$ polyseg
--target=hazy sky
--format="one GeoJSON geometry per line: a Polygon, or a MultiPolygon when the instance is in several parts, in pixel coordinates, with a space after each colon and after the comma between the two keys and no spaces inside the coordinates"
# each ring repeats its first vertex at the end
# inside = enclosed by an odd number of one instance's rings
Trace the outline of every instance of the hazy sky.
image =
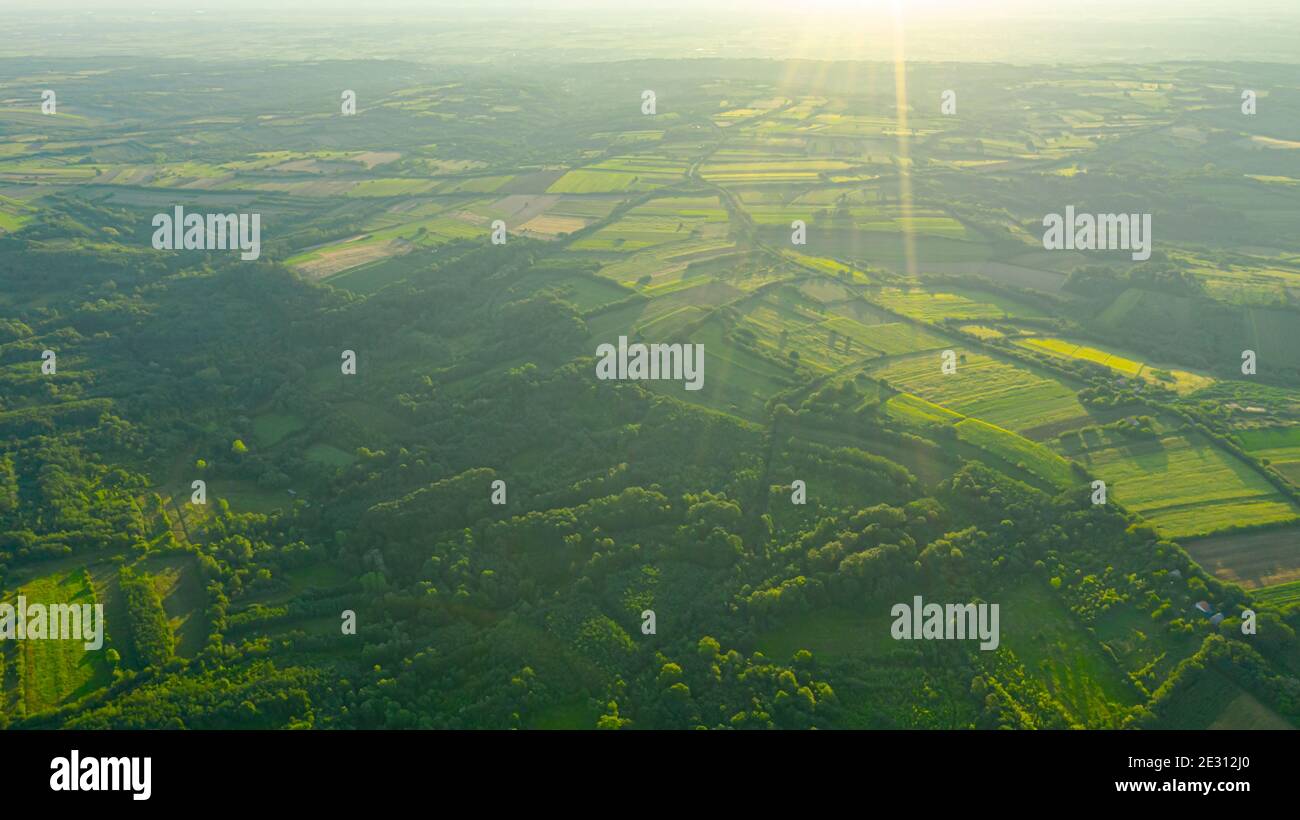
{"type": "Polygon", "coordinates": [[[130,55],[186,56],[208,59],[239,58],[309,59],[369,57],[458,62],[509,60],[603,60],[645,57],[799,57],[841,59],[888,59],[901,33],[909,60],[990,60],[1021,63],[1193,59],[1300,62],[1300,0],[1080,0],[1073,2],[1034,0],[470,0],[220,0],[0,0],[7,10],[0,18],[0,56],[72,57],[130,55]]]}
{"type": "Polygon", "coordinates": [[[796,13],[807,10],[865,13],[892,12],[895,7],[911,14],[948,14],[984,17],[1026,16],[1088,19],[1130,15],[1170,17],[1201,15],[1247,16],[1263,13],[1300,13],[1294,0],[1243,0],[1229,3],[1222,0],[1083,0],[1079,2],[1044,0],[364,0],[198,0],[7,0],[5,6],[12,10],[47,11],[57,9],[191,13],[199,10],[212,15],[228,10],[270,13],[294,10],[319,11],[327,10],[361,14],[388,11],[405,13],[487,9],[548,11],[563,9],[634,16],[662,10],[748,14],[759,13],[796,13]]]}

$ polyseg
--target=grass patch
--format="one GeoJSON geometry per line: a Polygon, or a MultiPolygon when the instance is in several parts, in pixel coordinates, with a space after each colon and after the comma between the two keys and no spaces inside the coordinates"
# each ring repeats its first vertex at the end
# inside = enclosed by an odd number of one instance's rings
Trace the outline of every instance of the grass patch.
{"type": "Polygon", "coordinates": [[[254,440],[260,447],[270,447],[305,427],[305,422],[295,415],[275,412],[258,415],[253,420],[253,434],[254,440]]]}
{"type": "Polygon", "coordinates": [[[1077,624],[1060,600],[1044,584],[1029,582],[1001,595],[1001,646],[1011,650],[1029,675],[1039,680],[1067,710],[1078,724],[1091,728],[1116,728],[1129,709],[1143,700],[1142,694],[1106,655],[1094,639],[1077,624]]]}
{"type": "Polygon", "coordinates": [[[1300,603],[1300,580],[1290,582],[1256,590],[1254,594],[1255,599],[1262,603],[1277,607],[1281,607],[1300,603]]]}
{"type": "Polygon", "coordinates": [[[828,608],[802,614],[789,619],[785,624],[759,637],[758,648],[763,654],[777,662],[788,663],[798,650],[807,649],[815,658],[829,661],[863,656],[881,658],[894,651],[903,643],[892,638],[890,630],[893,619],[887,614],[872,616],[840,609],[828,608]]]}
{"type": "Polygon", "coordinates": [[[331,466],[340,467],[347,467],[357,459],[354,455],[332,445],[324,443],[316,443],[309,446],[304,454],[307,459],[331,466]]]}
{"type": "MultiPolygon", "coordinates": [[[[112,683],[112,671],[105,652],[106,647],[99,650],[86,650],[84,636],[78,635],[67,640],[57,639],[12,641],[7,649],[6,665],[13,663],[17,654],[21,653],[20,697],[28,716],[72,702],[112,683]]],[[[24,596],[27,604],[97,604],[93,585],[81,568],[62,571],[31,580],[4,600],[14,606],[18,594],[24,596]]]]}
{"type": "Polygon", "coordinates": [[[883,364],[872,372],[875,378],[885,380],[891,388],[910,393],[966,416],[974,417],[999,427],[1023,434],[1038,428],[1087,419],[1089,414],[1078,401],[1073,390],[1060,381],[1042,376],[1030,369],[980,354],[968,353],[956,348],[959,359],[955,373],[945,374],[941,371],[941,356],[937,353],[913,356],[883,364]]]}
{"type": "Polygon", "coordinates": [[[918,288],[884,288],[871,297],[873,301],[897,313],[922,321],[938,323],[947,319],[968,320],[988,320],[1018,318],[1037,318],[1045,315],[1043,311],[1028,304],[999,295],[981,291],[967,290],[936,291],[918,288]]]}
{"type": "Polygon", "coordinates": [[[1064,488],[1074,485],[1078,480],[1070,465],[1066,460],[1043,445],[975,418],[966,418],[955,425],[961,439],[995,455],[1010,464],[1027,471],[1052,484],[1064,488]]]}
{"type": "Polygon", "coordinates": [[[1129,438],[1108,432],[1090,432],[1081,436],[1061,438],[1061,450],[1085,465],[1091,473],[1107,482],[1110,497],[1153,521],[1169,537],[1186,537],[1209,534],[1232,526],[1289,521],[1298,517],[1295,508],[1253,468],[1222,450],[1198,433],[1179,433],[1150,438],[1129,438]]]}

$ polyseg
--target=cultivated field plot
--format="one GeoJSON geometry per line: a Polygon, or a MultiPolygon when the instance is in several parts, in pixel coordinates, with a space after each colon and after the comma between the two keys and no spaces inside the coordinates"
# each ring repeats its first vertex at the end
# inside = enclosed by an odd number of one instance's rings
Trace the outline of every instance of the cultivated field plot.
{"type": "Polygon", "coordinates": [[[801,301],[787,293],[776,293],[757,298],[743,305],[743,332],[753,335],[757,344],[774,355],[794,358],[821,372],[833,371],[858,358],[869,356],[870,351],[860,346],[855,347],[851,336],[841,336],[832,330],[801,301]]]}
{"type": "Polygon", "coordinates": [[[827,326],[842,337],[851,337],[855,344],[859,343],[881,355],[897,355],[937,349],[949,343],[947,338],[908,322],[888,322],[865,325],[855,320],[836,314],[826,320],[827,326]]]}
{"type": "Polygon", "coordinates": [[[717,197],[666,197],[634,208],[615,223],[602,228],[592,235],[584,237],[573,244],[573,250],[634,251],[657,245],[710,237],[719,238],[726,234],[727,213],[719,204],[717,197]]]}
{"type": "Polygon", "coordinates": [[[1292,265],[1258,263],[1254,264],[1229,264],[1189,258],[1189,272],[1201,278],[1208,293],[1223,301],[1236,304],[1266,306],[1286,302],[1289,293],[1300,289],[1300,271],[1292,265]]]}
{"type": "Polygon", "coordinates": [[[955,423],[965,418],[960,414],[908,393],[899,393],[890,397],[885,404],[887,413],[892,417],[913,424],[944,424],[955,423]]]}
{"type": "Polygon", "coordinates": [[[899,393],[890,397],[885,404],[886,413],[892,418],[921,429],[935,425],[954,425],[959,440],[982,451],[981,459],[1010,472],[1023,471],[1017,476],[1047,488],[1064,488],[1077,483],[1078,479],[1065,459],[1042,444],[976,418],[969,418],[909,393],[899,393]]]}
{"type": "Polygon", "coordinates": [[[1066,280],[1066,276],[1055,271],[1038,269],[1022,265],[991,261],[971,263],[932,263],[927,266],[927,271],[942,274],[962,274],[977,275],[1006,286],[1019,287],[1049,293],[1059,293],[1066,280]]]}
{"type": "Polygon", "coordinates": [[[959,329],[963,332],[985,341],[1006,338],[1006,334],[1003,330],[985,325],[976,324],[960,325],[959,329]]]}
{"type": "MultiPolygon", "coordinates": [[[[648,388],[688,402],[700,404],[747,420],[766,421],[765,400],[794,385],[789,372],[773,362],[749,352],[727,338],[725,330],[719,321],[711,320],[689,333],[685,341],[705,345],[705,375],[702,390],[686,390],[682,381],[666,380],[644,382],[648,388]]],[[[655,338],[674,338],[667,334],[655,332],[655,338]]]]}
{"type": "Polygon", "coordinates": [[[455,179],[439,184],[434,190],[440,195],[461,193],[476,194],[501,192],[516,176],[508,175],[490,175],[470,177],[462,179],[455,179]]]}
{"type": "Polygon", "coordinates": [[[16,199],[0,196],[0,233],[15,231],[28,222],[38,210],[16,199]]]}
{"type": "Polygon", "coordinates": [[[1018,433],[1031,433],[1037,428],[1050,428],[1088,420],[1088,412],[1078,401],[1073,390],[1059,381],[1041,375],[1025,367],[987,356],[966,351],[958,347],[953,350],[959,357],[956,373],[945,375],[941,369],[941,358],[938,352],[912,356],[882,364],[872,371],[872,376],[901,391],[909,392],[966,416],[971,416],[1018,433]]]}
{"type": "Polygon", "coordinates": [[[1300,533],[1294,527],[1253,533],[1240,533],[1188,541],[1184,545],[1189,554],[1207,570],[1224,579],[1250,589],[1270,588],[1260,595],[1276,602],[1281,602],[1300,595],[1300,533]]]}
{"type": "Polygon", "coordinates": [[[855,317],[849,302],[838,311],[804,294],[809,284],[798,287],[787,286],[771,291],[741,307],[747,330],[755,334],[759,345],[775,355],[786,357],[797,357],[800,362],[816,370],[830,372],[859,360],[937,349],[950,342],[942,337],[912,323],[889,321],[885,314],[872,314],[870,306],[860,302],[866,311],[855,317]]]}
{"type": "MultiPolygon", "coordinates": [[[[809,118],[801,130],[836,136],[882,136],[895,137],[902,133],[899,120],[895,117],[829,112],[824,112],[809,118]]],[[[908,119],[908,133],[913,133],[917,136],[929,135],[940,124],[938,120],[919,117],[908,119]]],[[[851,108],[840,101],[837,105],[842,109],[851,108]]]]}
{"type": "Polygon", "coordinates": [[[791,159],[717,163],[706,163],[699,171],[707,181],[728,185],[749,185],[765,183],[787,184],[796,183],[815,183],[829,177],[832,173],[845,171],[853,167],[851,163],[838,160],[814,159],[791,159]]]}
{"type": "Polygon", "coordinates": [[[285,260],[285,264],[311,277],[323,279],[348,270],[400,256],[422,247],[431,247],[454,240],[487,237],[490,231],[488,218],[474,213],[466,208],[450,213],[444,211],[416,220],[404,221],[402,212],[389,212],[370,223],[371,231],[303,250],[285,260]]]}
{"type": "Polygon", "coordinates": [[[919,320],[929,322],[941,322],[947,319],[966,320],[987,320],[1043,317],[1044,312],[1028,304],[990,293],[970,290],[938,291],[916,288],[907,289],[893,288],[883,288],[876,292],[868,294],[870,299],[894,312],[919,320]]]}
{"type": "MultiPolygon", "coordinates": [[[[602,263],[599,274],[629,287],[636,287],[649,295],[655,295],[699,284],[699,280],[714,275],[704,269],[704,263],[714,259],[724,263],[728,258],[738,260],[727,265],[729,273],[743,272],[748,266],[739,261],[744,256],[735,254],[736,245],[724,236],[702,236],[678,242],[656,245],[635,253],[621,253],[609,251],[576,251],[602,263]]],[[[718,234],[717,230],[700,231],[700,234],[718,234]]],[[[737,281],[737,286],[745,286],[737,281]]]]}
{"type": "Polygon", "coordinates": [[[1300,602],[1300,580],[1283,583],[1275,586],[1256,589],[1254,593],[1256,599],[1274,606],[1280,607],[1295,603],[1300,602]]]}
{"type": "Polygon", "coordinates": [[[1057,442],[1063,454],[1082,463],[1092,475],[1107,482],[1109,497],[1150,519],[1169,537],[1205,535],[1233,526],[1291,521],[1297,518],[1297,509],[1257,471],[1196,433],[1175,433],[1146,438],[1130,438],[1111,433],[1093,432],[1079,436],[1066,436],[1057,442]]]}
{"type": "Polygon", "coordinates": [[[1052,355],[1080,359],[1102,365],[1129,376],[1138,376],[1142,371],[1144,366],[1140,363],[1091,347],[1059,339],[1049,338],[1031,338],[1016,341],[1016,344],[1031,350],[1046,352],[1052,355]]]}
{"type": "MultiPolygon", "coordinates": [[[[637,301],[587,318],[588,331],[596,342],[615,342],[618,335],[633,335],[655,325],[657,333],[666,333],[670,327],[680,327],[707,316],[711,308],[733,301],[743,296],[744,292],[727,283],[702,278],[692,286],[642,301],[637,301]]],[[[669,342],[688,341],[683,339],[659,337],[669,342]]]]}
{"type": "Polygon", "coordinates": [[[917,207],[905,208],[895,205],[865,202],[862,196],[844,188],[815,189],[789,202],[772,202],[770,198],[760,198],[752,191],[745,191],[744,209],[755,223],[764,227],[789,226],[794,219],[802,220],[807,224],[810,248],[817,249],[819,232],[833,230],[928,235],[953,239],[971,239],[977,237],[965,225],[939,209],[917,207]]]}
{"type": "Polygon", "coordinates": [[[286,264],[313,278],[322,278],[369,263],[404,254],[415,247],[402,239],[374,240],[368,237],[345,241],[286,259],[286,264]]]}
{"type": "MultiPolygon", "coordinates": [[[[85,638],[79,635],[67,640],[7,640],[0,647],[0,658],[3,662],[3,697],[0,708],[10,713],[17,707],[28,714],[74,701],[110,683],[112,679],[112,668],[103,649],[92,651],[85,648],[85,638]]],[[[3,598],[6,603],[16,607],[18,595],[23,595],[27,604],[91,604],[99,602],[89,576],[80,569],[69,569],[34,578],[3,598]]]]}
{"type": "Polygon", "coordinates": [[[1016,340],[1016,344],[1030,350],[1060,357],[1079,359],[1104,366],[1128,377],[1142,377],[1183,394],[1191,393],[1214,384],[1214,378],[1178,369],[1156,367],[1101,348],[1058,338],[1044,337],[1032,337],[1016,340]]]}
{"type": "Polygon", "coordinates": [[[860,270],[835,259],[802,253],[788,249],[782,249],[782,255],[800,265],[840,279],[848,283],[861,284],[870,282],[870,278],[860,270]]]}
{"type": "Polygon", "coordinates": [[[1262,427],[1245,429],[1237,432],[1236,436],[1246,451],[1257,458],[1267,461],[1295,483],[1300,483],[1300,424],[1282,427],[1262,427]]]}
{"type": "Polygon", "coordinates": [[[688,169],[685,162],[662,156],[638,155],[611,158],[596,164],[568,171],[546,189],[549,194],[585,194],[649,190],[678,182],[688,169]]]}
{"type": "Polygon", "coordinates": [[[548,270],[539,266],[533,274],[503,291],[513,299],[523,299],[535,294],[548,293],[572,304],[583,312],[628,298],[633,295],[632,291],[609,280],[597,276],[571,273],[563,270],[548,270]]]}
{"type": "Polygon", "coordinates": [[[967,418],[955,424],[959,438],[996,456],[1013,467],[1025,470],[1057,487],[1069,487],[1078,481],[1067,461],[1043,445],[975,418],[967,418]]]}
{"type": "Polygon", "coordinates": [[[431,180],[397,178],[365,179],[349,189],[346,195],[351,197],[366,198],[382,198],[406,196],[429,193],[438,188],[438,182],[431,180]]]}
{"type": "Polygon", "coordinates": [[[791,102],[783,97],[771,97],[773,98],[751,100],[743,105],[730,107],[725,101],[722,107],[726,109],[713,116],[713,122],[720,127],[729,127],[745,120],[767,114],[791,102]]]}

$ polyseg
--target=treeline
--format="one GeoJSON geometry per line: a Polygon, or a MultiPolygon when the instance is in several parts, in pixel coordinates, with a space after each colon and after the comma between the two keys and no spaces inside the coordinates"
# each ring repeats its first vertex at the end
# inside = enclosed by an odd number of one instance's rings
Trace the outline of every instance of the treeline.
{"type": "Polygon", "coordinates": [[[161,666],[171,659],[174,647],[174,636],[160,596],[155,587],[153,577],[144,573],[138,573],[123,565],[119,571],[119,584],[124,600],[136,655],[143,664],[149,666],[161,666]]]}

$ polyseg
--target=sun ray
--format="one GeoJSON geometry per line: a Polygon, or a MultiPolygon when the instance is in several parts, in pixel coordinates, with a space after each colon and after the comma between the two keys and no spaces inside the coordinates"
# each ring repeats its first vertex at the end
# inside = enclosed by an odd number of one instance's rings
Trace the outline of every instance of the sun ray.
{"type": "Polygon", "coordinates": [[[904,256],[907,273],[914,276],[917,272],[915,245],[912,217],[913,207],[910,154],[910,132],[908,122],[908,99],[906,83],[907,64],[906,59],[905,28],[900,0],[892,0],[893,29],[892,34],[896,108],[896,128],[898,140],[899,205],[900,211],[901,236],[904,246],[904,256]]]}

